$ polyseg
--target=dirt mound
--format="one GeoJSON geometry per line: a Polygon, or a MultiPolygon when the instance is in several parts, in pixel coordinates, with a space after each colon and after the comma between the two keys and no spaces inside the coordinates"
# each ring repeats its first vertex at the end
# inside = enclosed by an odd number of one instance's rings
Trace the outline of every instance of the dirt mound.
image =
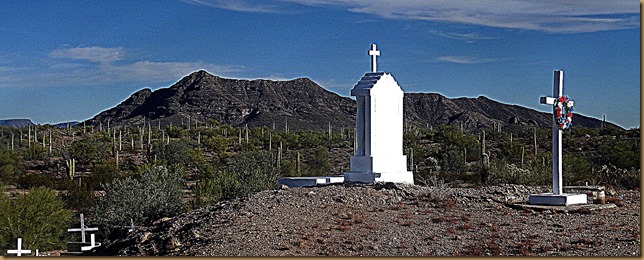
{"type": "Polygon", "coordinates": [[[85,255],[154,256],[162,255],[173,256],[187,255],[194,256],[353,256],[357,255],[378,256],[526,255],[557,256],[640,256],[640,194],[635,191],[619,191],[617,197],[608,200],[615,202],[619,199],[622,206],[603,210],[568,212],[554,209],[539,211],[511,207],[517,203],[525,202],[529,194],[547,191],[547,187],[529,187],[510,185],[475,188],[441,188],[380,183],[375,185],[336,185],[312,188],[297,188],[259,192],[246,198],[214,204],[173,218],[161,219],[149,227],[139,228],[124,238],[95,249],[85,255]]]}

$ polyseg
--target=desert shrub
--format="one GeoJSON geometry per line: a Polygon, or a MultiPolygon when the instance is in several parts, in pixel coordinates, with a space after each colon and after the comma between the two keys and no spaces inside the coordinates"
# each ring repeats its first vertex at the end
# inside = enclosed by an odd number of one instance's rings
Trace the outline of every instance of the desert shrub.
{"type": "Polygon", "coordinates": [[[129,224],[131,219],[140,224],[149,224],[153,221],[162,217],[170,217],[179,213],[182,209],[182,193],[181,189],[183,180],[181,172],[169,171],[166,167],[160,166],[147,166],[138,178],[131,176],[121,179],[116,179],[109,185],[105,185],[105,195],[99,198],[95,207],[91,208],[92,216],[103,232],[108,234],[116,230],[121,226],[129,224]]]}
{"type": "Polygon", "coordinates": [[[278,170],[280,176],[291,177],[298,177],[302,174],[300,173],[298,176],[297,168],[297,164],[296,160],[282,159],[280,162],[280,166],[278,170]]]}
{"type": "Polygon", "coordinates": [[[445,148],[443,152],[443,156],[442,160],[444,169],[450,171],[455,171],[461,173],[468,169],[467,168],[464,159],[465,161],[463,150],[453,145],[450,145],[445,148]]]}
{"type": "Polygon", "coordinates": [[[202,143],[206,149],[213,151],[218,154],[226,152],[230,143],[228,138],[226,138],[218,136],[205,136],[207,137],[202,137],[202,143]]]}
{"type": "Polygon", "coordinates": [[[329,154],[328,149],[322,146],[318,146],[315,150],[312,157],[308,160],[308,175],[312,176],[329,175],[331,170],[329,159],[329,154]]]}
{"type": "Polygon", "coordinates": [[[603,165],[611,164],[619,168],[625,169],[638,168],[640,167],[640,157],[638,144],[635,142],[629,142],[625,140],[607,140],[599,145],[597,149],[598,153],[597,162],[603,165]]]}
{"type": "Polygon", "coordinates": [[[637,168],[625,169],[621,169],[613,165],[609,164],[610,165],[602,165],[601,168],[596,174],[600,184],[608,184],[617,186],[622,188],[629,189],[640,187],[641,169],[637,168]]]}
{"type": "Polygon", "coordinates": [[[527,167],[521,168],[513,164],[509,164],[503,160],[496,160],[490,163],[489,176],[489,182],[497,184],[500,183],[517,184],[534,186],[535,185],[546,185],[551,183],[552,173],[548,171],[538,163],[530,163],[527,167]]]}
{"type": "MultiPolygon", "coordinates": [[[[18,237],[23,238],[23,248],[32,250],[39,249],[40,251],[58,249],[64,246],[64,237],[66,233],[66,228],[69,226],[71,213],[64,208],[63,201],[57,197],[55,192],[48,188],[40,187],[31,190],[26,194],[20,195],[14,199],[4,194],[0,195],[0,248],[13,248],[18,237]]],[[[5,254],[7,250],[1,250],[0,254],[5,254]]]]}
{"type": "Polygon", "coordinates": [[[563,173],[565,177],[564,182],[565,185],[582,185],[586,182],[595,183],[597,182],[597,176],[592,174],[590,164],[583,158],[577,156],[571,155],[564,155],[563,160],[563,173]]]}
{"type": "Polygon", "coordinates": [[[68,190],[68,191],[63,197],[66,207],[67,208],[82,212],[94,206],[96,200],[93,192],[89,189],[87,185],[81,185],[81,187],[76,187],[68,190]]]}
{"type": "Polygon", "coordinates": [[[32,144],[31,146],[21,152],[22,153],[22,157],[26,160],[43,160],[47,157],[47,153],[45,149],[45,148],[40,145],[36,144],[32,144]]]}
{"type": "Polygon", "coordinates": [[[278,172],[272,154],[266,151],[247,151],[239,154],[231,159],[228,165],[223,169],[219,170],[214,178],[202,180],[199,182],[195,191],[192,203],[194,207],[199,207],[212,201],[227,200],[248,195],[254,192],[276,188],[278,172]]]}
{"type": "Polygon", "coordinates": [[[98,161],[91,170],[91,174],[87,177],[83,179],[84,183],[87,183],[88,188],[92,190],[98,190],[102,189],[102,185],[111,183],[118,175],[116,167],[114,163],[106,160],[98,161]]]}
{"type": "Polygon", "coordinates": [[[186,135],[187,133],[187,132],[184,128],[177,126],[169,126],[167,129],[167,134],[172,138],[180,138],[186,135]]]}
{"type": "Polygon", "coordinates": [[[41,187],[55,188],[56,184],[55,180],[52,175],[44,174],[31,174],[27,175],[25,174],[18,177],[17,184],[18,188],[27,189],[41,187]]]}
{"type": "Polygon", "coordinates": [[[19,156],[15,151],[7,150],[0,150],[0,184],[12,184],[16,182],[20,173],[20,169],[22,164],[19,156]]]}
{"type": "Polygon", "coordinates": [[[80,164],[87,165],[106,158],[111,155],[112,151],[111,138],[110,140],[108,136],[103,138],[97,138],[97,140],[93,140],[89,138],[82,139],[75,142],[71,144],[70,152],[69,156],[77,160],[77,165],[80,164]],[[107,141],[100,139],[104,139],[108,137],[107,141]]]}
{"type": "Polygon", "coordinates": [[[191,148],[190,148],[186,142],[182,141],[177,141],[166,144],[162,142],[156,142],[154,145],[155,149],[152,149],[151,158],[156,156],[156,160],[160,160],[168,165],[179,165],[186,166],[189,162],[189,157],[188,155],[191,148]]]}

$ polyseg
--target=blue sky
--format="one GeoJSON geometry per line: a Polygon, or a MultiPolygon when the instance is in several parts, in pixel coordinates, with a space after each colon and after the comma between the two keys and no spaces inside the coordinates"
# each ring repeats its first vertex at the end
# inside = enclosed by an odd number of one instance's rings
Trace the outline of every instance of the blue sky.
{"type": "Polygon", "coordinates": [[[539,104],[539,97],[552,94],[553,70],[564,69],[564,90],[575,102],[575,112],[601,119],[605,113],[608,120],[627,128],[640,127],[640,31],[639,2],[632,0],[597,1],[593,0],[481,0],[473,1],[427,0],[394,1],[382,0],[335,0],[227,1],[208,0],[110,1],[0,1],[0,118],[29,118],[38,123],[55,123],[70,120],[84,120],[116,105],[138,90],[147,87],[154,89],[168,87],[192,71],[203,69],[218,76],[234,78],[279,80],[308,77],[327,89],[345,96],[364,73],[370,70],[370,59],[367,53],[371,43],[377,43],[382,55],[378,59],[378,69],[391,72],[406,92],[437,92],[449,97],[475,97],[483,95],[498,101],[548,111],[547,107],[539,104]]]}

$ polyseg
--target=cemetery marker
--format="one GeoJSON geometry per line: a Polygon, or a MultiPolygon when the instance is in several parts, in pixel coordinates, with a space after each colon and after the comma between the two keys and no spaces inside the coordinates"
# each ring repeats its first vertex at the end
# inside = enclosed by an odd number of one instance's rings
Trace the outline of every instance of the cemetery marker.
{"type": "MultiPolygon", "coordinates": [[[[562,135],[563,131],[560,127],[561,122],[558,122],[557,109],[555,105],[557,101],[560,97],[564,97],[563,92],[563,71],[559,70],[554,72],[554,84],[553,97],[540,97],[540,103],[543,104],[553,105],[552,146],[552,153],[553,157],[552,162],[552,172],[553,176],[552,193],[534,194],[530,195],[529,200],[529,204],[558,205],[585,204],[587,200],[586,194],[567,194],[563,193],[563,186],[562,175],[563,171],[562,164],[562,135]]],[[[570,100],[568,107],[573,107],[574,101],[570,100]]]]}
{"type": "Polygon", "coordinates": [[[31,252],[31,250],[22,250],[22,238],[18,238],[17,241],[17,249],[15,250],[7,250],[7,254],[17,254],[17,256],[21,256],[23,253],[28,254],[32,253],[31,252]]]}
{"type": "Polygon", "coordinates": [[[84,221],[84,217],[82,213],[80,215],[80,220],[81,226],[80,228],[76,228],[68,229],[68,232],[76,232],[80,231],[81,233],[81,241],[82,243],[86,243],[85,234],[86,231],[98,231],[98,228],[90,228],[85,226],[84,221]]]}

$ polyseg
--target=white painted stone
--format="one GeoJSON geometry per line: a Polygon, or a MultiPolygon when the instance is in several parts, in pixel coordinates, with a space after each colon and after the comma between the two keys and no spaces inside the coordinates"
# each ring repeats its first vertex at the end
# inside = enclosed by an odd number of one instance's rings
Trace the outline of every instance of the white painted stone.
{"type": "Polygon", "coordinates": [[[7,250],[7,254],[15,254],[18,256],[22,256],[22,254],[30,254],[31,252],[31,250],[23,250],[22,247],[22,238],[18,238],[17,241],[17,249],[13,250],[7,250]]]}
{"type": "MultiPolygon", "coordinates": [[[[529,196],[529,204],[552,205],[560,205],[583,204],[587,203],[587,196],[584,194],[567,194],[563,193],[563,182],[562,178],[563,172],[562,161],[562,136],[563,130],[560,129],[557,123],[556,112],[555,107],[553,106],[552,127],[552,153],[553,157],[552,162],[552,170],[553,176],[552,193],[534,194],[529,196]]],[[[552,105],[554,104],[557,98],[563,96],[563,71],[554,71],[554,78],[553,97],[540,97],[540,103],[552,105]]]]}
{"type": "Polygon", "coordinates": [[[357,150],[355,155],[350,158],[350,171],[345,173],[344,182],[355,182],[372,183],[377,181],[413,184],[413,173],[407,170],[407,158],[402,154],[403,124],[403,100],[404,92],[390,73],[382,72],[375,72],[377,67],[375,57],[381,53],[375,49],[375,43],[369,53],[372,57],[372,72],[366,73],[351,91],[351,95],[356,97],[357,105],[356,127],[357,139],[357,150]]]}
{"type": "Polygon", "coordinates": [[[88,231],[98,231],[98,228],[90,228],[84,225],[84,216],[81,212],[80,217],[81,226],[80,228],[76,228],[68,229],[68,232],[76,232],[80,231],[81,233],[82,243],[85,243],[86,241],[85,236],[85,232],[88,231]]]}
{"type": "Polygon", "coordinates": [[[286,177],[278,179],[278,187],[285,185],[290,188],[305,187],[312,187],[322,185],[326,185],[338,183],[344,183],[344,176],[317,176],[315,177],[286,177]]]}

